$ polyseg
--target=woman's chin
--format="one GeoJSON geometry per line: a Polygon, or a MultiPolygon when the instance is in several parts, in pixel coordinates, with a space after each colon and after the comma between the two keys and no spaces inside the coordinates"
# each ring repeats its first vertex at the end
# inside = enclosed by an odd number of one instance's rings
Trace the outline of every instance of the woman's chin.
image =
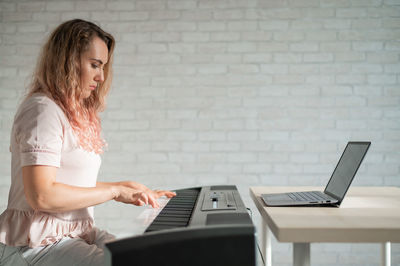
{"type": "Polygon", "coordinates": [[[84,99],[85,99],[89,98],[92,92],[92,90],[86,90],[81,94],[81,98],[84,99]]]}

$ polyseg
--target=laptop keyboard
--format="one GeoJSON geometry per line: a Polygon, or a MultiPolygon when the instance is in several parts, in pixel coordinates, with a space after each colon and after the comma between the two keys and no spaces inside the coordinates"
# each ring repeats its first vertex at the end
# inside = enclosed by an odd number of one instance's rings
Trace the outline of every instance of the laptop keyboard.
{"type": "Polygon", "coordinates": [[[320,201],[331,200],[331,198],[324,194],[318,191],[312,191],[308,192],[298,192],[288,193],[289,197],[296,201],[320,201]]]}

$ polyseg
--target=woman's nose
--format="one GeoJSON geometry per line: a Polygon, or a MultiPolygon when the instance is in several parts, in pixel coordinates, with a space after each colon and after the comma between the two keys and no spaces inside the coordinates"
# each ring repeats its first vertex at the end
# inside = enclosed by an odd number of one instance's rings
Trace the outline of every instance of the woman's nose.
{"type": "Polygon", "coordinates": [[[104,71],[101,69],[97,74],[95,77],[95,81],[99,82],[103,82],[104,80],[104,71]]]}

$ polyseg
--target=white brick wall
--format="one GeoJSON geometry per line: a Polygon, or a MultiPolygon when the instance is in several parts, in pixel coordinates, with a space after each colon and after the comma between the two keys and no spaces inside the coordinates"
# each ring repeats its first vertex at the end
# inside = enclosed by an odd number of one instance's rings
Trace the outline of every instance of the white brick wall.
{"type": "MultiPolygon", "coordinates": [[[[40,46],[49,32],[62,21],[73,18],[89,19],[98,23],[116,36],[115,75],[107,111],[102,114],[104,133],[110,148],[104,155],[99,179],[110,181],[130,178],[157,188],[170,188],[227,183],[237,184],[246,203],[252,208],[257,225],[260,220],[248,195],[248,187],[258,185],[325,185],[346,142],[350,140],[371,140],[373,144],[355,180],[355,185],[383,185],[400,186],[400,62],[400,0],[267,0],[233,1],[229,0],[85,1],[43,1],[1,0],[0,5],[0,156],[2,162],[0,184],[0,208],[6,208],[10,171],[9,134],[15,109],[27,84],[40,46]]],[[[314,244],[311,260],[317,265],[379,265],[379,244],[314,244]]],[[[129,234],[132,221],[142,209],[108,203],[96,208],[97,224],[119,235],[129,234]]],[[[273,248],[275,265],[289,265],[291,261],[291,246],[277,242],[273,248]]],[[[400,264],[400,247],[396,243],[392,249],[393,265],[400,264]]]]}

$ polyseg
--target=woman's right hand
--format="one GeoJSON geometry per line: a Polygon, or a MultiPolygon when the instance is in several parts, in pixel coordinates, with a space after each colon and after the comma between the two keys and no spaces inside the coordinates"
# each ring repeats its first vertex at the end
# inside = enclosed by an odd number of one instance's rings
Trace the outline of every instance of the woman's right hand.
{"type": "Polygon", "coordinates": [[[127,186],[122,185],[118,185],[113,187],[114,200],[120,202],[128,204],[132,204],[137,206],[141,206],[149,204],[153,207],[158,207],[158,203],[157,202],[152,196],[145,192],[145,191],[132,188],[127,186]]]}

